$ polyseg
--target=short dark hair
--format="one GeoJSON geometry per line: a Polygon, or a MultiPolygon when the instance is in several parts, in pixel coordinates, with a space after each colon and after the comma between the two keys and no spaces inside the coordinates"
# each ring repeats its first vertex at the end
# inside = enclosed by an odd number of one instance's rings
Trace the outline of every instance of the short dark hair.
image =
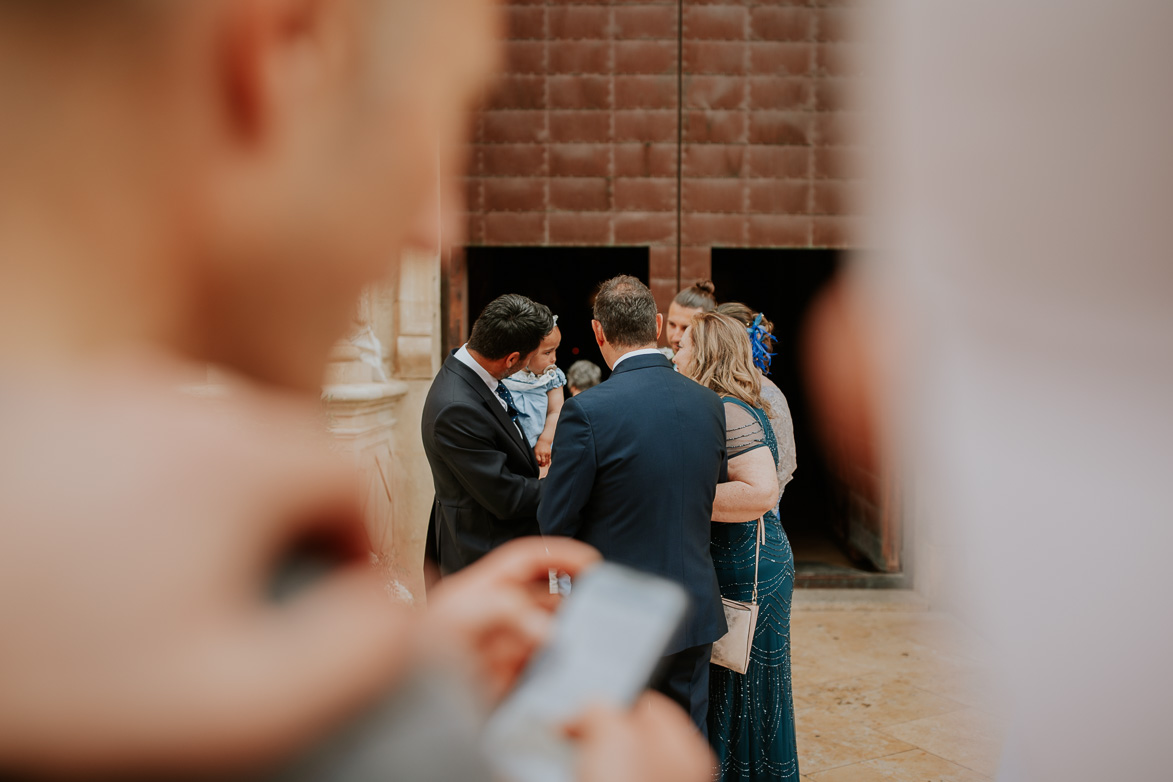
{"type": "Polygon", "coordinates": [[[572,364],[566,373],[567,385],[572,386],[581,392],[599,384],[602,379],[601,369],[590,360],[579,360],[572,364]]]}
{"type": "Polygon", "coordinates": [[[525,357],[537,349],[541,342],[554,329],[554,320],[550,309],[520,294],[506,294],[495,299],[486,306],[474,323],[467,347],[490,360],[502,359],[515,352],[525,357]]]}
{"type": "Polygon", "coordinates": [[[617,346],[634,347],[654,343],[657,337],[656,328],[657,307],[650,290],[636,277],[621,275],[603,282],[596,296],[593,308],[593,316],[601,325],[606,339],[617,346]]]}

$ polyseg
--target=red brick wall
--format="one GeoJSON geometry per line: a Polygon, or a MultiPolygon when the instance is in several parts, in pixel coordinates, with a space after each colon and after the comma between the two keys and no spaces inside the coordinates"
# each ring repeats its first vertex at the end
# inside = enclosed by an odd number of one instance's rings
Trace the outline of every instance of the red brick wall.
{"type": "Polygon", "coordinates": [[[665,306],[682,281],[709,274],[711,247],[851,247],[857,240],[849,192],[855,152],[848,136],[856,114],[843,106],[844,89],[854,74],[847,30],[852,12],[847,6],[796,2],[683,2],[683,19],[677,2],[570,2],[509,0],[508,65],[476,125],[472,167],[467,185],[471,245],[635,245],[651,247],[652,288],[665,306]]]}

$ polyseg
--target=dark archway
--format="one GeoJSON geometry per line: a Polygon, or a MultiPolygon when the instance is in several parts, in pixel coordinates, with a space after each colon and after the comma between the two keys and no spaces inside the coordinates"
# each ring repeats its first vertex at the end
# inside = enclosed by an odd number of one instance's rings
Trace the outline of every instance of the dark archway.
{"type": "Polygon", "coordinates": [[[646,247],[615,247],[597,248],[575,247],[471,247],[467,249],[468,310],[470,324],[489,301],[504,293],[520,293],[550,307],[558,317],[563,340],[557,356],[557,365],[565,371],[575,360],[588,359],[599,365],[606,377],[609,372],[601,357],[590,326],[593,295],[601,282],[619,274],[630,274],[647,283],[649,276],[649,255],[646,247]]]}
{"type": "Polygon", "coordinates": [[[842,263],[838,250],[712,249],[712,276],[719,302],[740,301],[765,314],[775,325],[775,335],[778,339],[771,377],[787,397],[794,422],[798,469],[784,493],[780,509],[782,522],[794,549],[799,584],[809,586],[900,586],[904,581],[889,574],[878,574],[865,555],[849,545],[853,508],[849,492],[830,467],[813,425],[812,408],[802,373],[800,354],[802,335],[807,313],[817,294],[828,284],[842,263]]]}

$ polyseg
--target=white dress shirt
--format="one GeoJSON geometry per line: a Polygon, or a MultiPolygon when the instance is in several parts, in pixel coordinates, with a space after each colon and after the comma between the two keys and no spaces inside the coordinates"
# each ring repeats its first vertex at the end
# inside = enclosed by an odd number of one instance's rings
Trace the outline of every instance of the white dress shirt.
{"type": "Polygon", "coordinates": [[[663,355],[658,348],[647,348],[645,349],[638,349],[624,354],[617,359],[612,367],[612,372],[618,367],[620,363],[629,358],[644,355],[663,355]]]}
{"type": "Polygon", "coordinates": [[[479,376],[493,394],[504,410],[508,410],[508,406],[505,401],[495,392],[500,381],[493,376],[471,356],[467,348],[467,343],[454,354],[456,359],[470,368],[479,376]]]}

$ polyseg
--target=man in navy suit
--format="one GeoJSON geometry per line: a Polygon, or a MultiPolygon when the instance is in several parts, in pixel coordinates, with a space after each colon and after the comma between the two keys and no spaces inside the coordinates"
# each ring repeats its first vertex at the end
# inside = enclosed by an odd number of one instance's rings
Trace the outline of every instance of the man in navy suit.
{"type": "Polygon", "coordinates": [[[426,547],[426,556],[439,564],[441,574],[447,575],[468,566],[493,549],[517,537],[539,534],[536,516],[539,498],[539,468],[533,452],[517,424],[511,394],[499,381],[523,367],[555,324],[549,308],[516,294],[506,294],[489,303],[474,324],[468,343],[448,357],[429,390],[422,414],[422,439],[436,488],[426,547]]]}
{"type": "Polygon", "coordinates": [[[664,321],[648,288],[635,277],[620,276],[603,283],[596,298],[592,326],[603,357],[614,372],[607,381],[565,401],[553,443],[552,461],[537,514],[543,534],[574,537],[595,546],[607,559],[676,581],[686,588],[691,598],[691,611],[669,646],[660,690],[681,705],[704,733],[708,704],[709,663],[712,644],[727,631],[717,579],[710,555],[710,527],[715,490],[725,463],[725,419],[720,399],[714,392],[678,373],[655,346],[664,321]]]}

